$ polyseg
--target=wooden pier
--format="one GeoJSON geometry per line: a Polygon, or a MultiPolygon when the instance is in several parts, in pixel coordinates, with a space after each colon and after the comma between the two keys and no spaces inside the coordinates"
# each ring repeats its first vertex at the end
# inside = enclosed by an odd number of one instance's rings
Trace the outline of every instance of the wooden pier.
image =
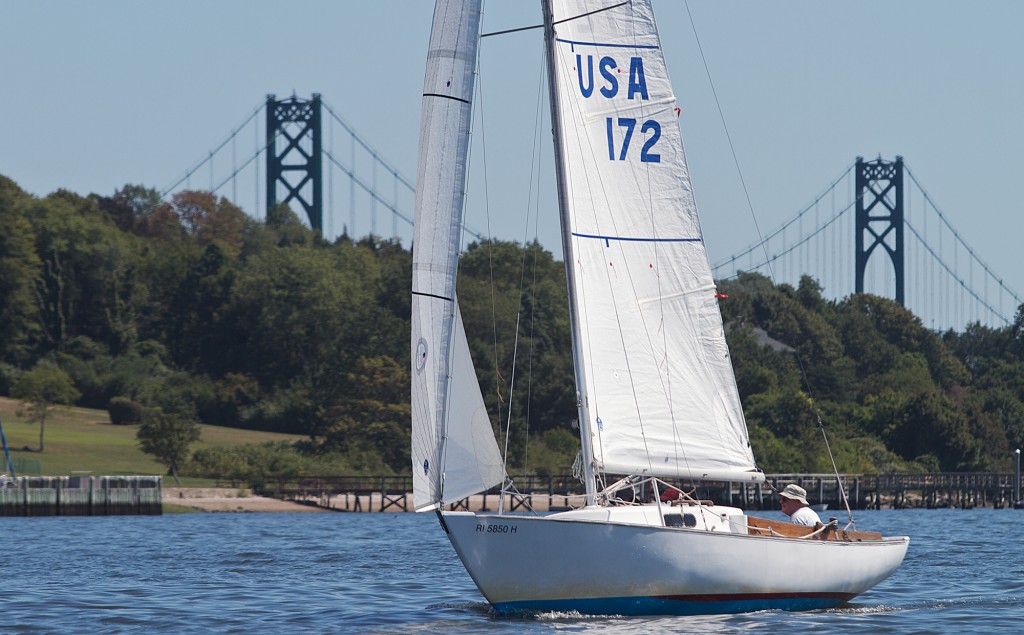
{"type": "MultiPolygon", "coordinates": [[[[778,510],[777,497],[769,482],[779,489],[793,482],[807,490],[809,503],[833,510],[844,509],[843,492],[852,509],[871,509],[1012,507],[1015,476],[1011,473],[922,473],[874,475],[845,474],[837,480],[835,474],[767,474],[768,483],[755,485],[731,483],[702,483],[695,490],[694,497],[751,510],[778,510]]],[[[309,478],[267,486],[257,492],[263,495],[293,500],[337,511],[360,512],[397,512],[412,511],[412,477],[368,477],[336,476],[309,478]]],[[[570,475],[556,476],[513,476],[518,493],[505,500],[505,511],[552,511],[581,506],[584,498],[582,485],[570,475]]],[[[501,493],[494,489],[447,505],[452,510],[497,511],[501,493]]],[[[644,492],[638,492],[637,497],[642,500],[648,498],[644,492]]],[[[690,487],[680,482],[680,490],[689,491],[690,487]]]]}
{"type": "Polygon", "coordinates": [[[34,476],[30,477],[6,478],[0,484],[0,516],[78,516],[121,515],[160,515],[162,511],[162,479],[158,476],[34,476]]]}
{"type": "MultiPolygon", "coordinates": [[[[852,509],[960,508],[965,509],[978,507],[1001,508],[1010,506],[1013,496],[1015,476],[1010,473],[901,473],[897,474],[868,475],[856,474],[840,475],[838,482],[834,474],[785,474],[767,475],[768,480],[779,489],[790,482],[807,489],[809,502],[818,505],[827,505],[828,509],[844,509],[843,492],[852,509]]],[[[776,497],[768,485],[742,486],[722,484],[717,493],[733,504],[750,509],[778,509],[776,497]]],[[[709,487],[709,494],[715,494],[715,488],[709,487]]]]}

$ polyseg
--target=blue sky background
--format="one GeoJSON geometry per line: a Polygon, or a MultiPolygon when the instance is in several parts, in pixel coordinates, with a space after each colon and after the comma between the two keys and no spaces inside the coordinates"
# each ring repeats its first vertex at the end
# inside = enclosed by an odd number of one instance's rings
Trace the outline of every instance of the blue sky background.
{"type": "MultiPolygon", "coordinates": [[[[259,106],[267,94],[308,96],[315,91],[410,180],[415,178],[421,87],[433,3],[409,0],[279,2],[244,0],[154,2],[100,0],[93,2],[0,0],[0,172],[40,197],[58,188],[108,195],[129,182],[161,189],[174,182],[259,106]]],[[[1009,0],[968,3],[939,0],[840,2],[733,2],[690,0],[689,5],[759,224],[769,231],[807,204],[858,157],[891,159],[899,153],[960,233],[1018,294],[1024,293],[1024,269],[1020,243],[1024,228],[1019,191],[1024,141],[1024,3],[1009,0]]],[[[539,30],[484,40],[482,52],[484,134],[477,130],[474,169],[478,175],[486,155],[488,191],[473,177],[468,224],[507,239],[538,238],[548,249],[558,252],[557,223],[548,173],[542,177],[541,218],[535,228],[523,222],[542,56],[539,30]]],[[[654,5],[680,107],[684,139],[711,260],[715,263],[757,239],[684,2],[661,1],[654,5]]],[[[485,8],[485,32],[539,23],[538,2],[490,1],[485,8]]],[[[236,151],[240,159],[252,154],[255,141],[251,133],[236,151]]],[[[543,123],[542,149],[550,155],[550,137],[543,123]]],[[[360,218],[355,233],[365,233],[370,225],[360,218]]]]}

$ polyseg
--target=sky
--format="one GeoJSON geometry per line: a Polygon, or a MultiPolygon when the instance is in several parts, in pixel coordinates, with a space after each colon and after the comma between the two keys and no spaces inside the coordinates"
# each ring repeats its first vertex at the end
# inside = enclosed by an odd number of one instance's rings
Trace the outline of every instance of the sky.
{"type": "MultiPolygon", "coordinates": [[[[1024,222],[1017,186],[1024,162],[1024,37],[1024,2],[1009,0],[969,3],[938,0],[839,2],[789,1],[660,0],[654,6],[680,109],[684,142],[710,258],[715,263],[757,240],[750,207],[763,233],[781,224],[823,191],[859,157],[892,159],[899,154],[961,235],[1017,294],[1024,294],[1024,273],[1020,245],[1024,222]]],[[[179,179],[263,103],[267,95],[308,97],[315,92],[409,180],[415,179],[421,91],[433,3],[410,0],[272,2],[268,0],[175,1],[97,0],[92,2],[0,0],[0,173],[39,197],[58,189],[109,195],[128,183],[162,189],[179,179]]],[[[539,215],[523,220],[531,188],[531,153],[537,138],[543,153],[550,154],[549,124],[536,120],[542,58],[540,30],[489,38],[482,43],[480,93],[466,224],[503,239],[537,239],[560,256],[552,175],[541,171],[539,215]]],[[[484,32],[537,24],[540,20],[537,1],[492,1],[485,3],[484,32]]],[[[249,132],[238,139],[237,157],[251,156],[258,136],[249,132]]],[[[204,189],[214,177],[201,169],[190,185],[204,189]]],[[[367,233],[370,220],[358,218],[354,234],[367,233]]],[[[337,176],[337,200],[348,199],[337,176]]],[[[390,221],[380,220],[378,233],[389,233],[390,221]]],[[[337,156],[350,152],[340,140],[337,156]]]]}

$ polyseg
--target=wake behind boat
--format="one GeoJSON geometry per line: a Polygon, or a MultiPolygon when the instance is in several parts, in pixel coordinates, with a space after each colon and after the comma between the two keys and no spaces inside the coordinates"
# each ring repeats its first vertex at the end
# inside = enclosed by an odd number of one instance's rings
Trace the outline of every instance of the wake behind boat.
{"type": "Polygon", "coordinates": [[[455,291],[480,21],[479,0],[438,0],[427,58],[421,127],[412,278],[412,378],[414,502],[418,510],[434,509],[472,579],[497,611],[554,610],[596,614],[684,614],[769,609],[803,610],[839,605],[890,576],[903,559],[910,539],[841,529],[835,524],[807,527],[763,519],[681,494],[662,501],[669,482],[725,481],[759,483],[765,479],[754,463],[684,156],[675,100],[649,0],[618,1],[544,0],[543,7],[556,169],[572,333],[586,503],[583,508],[541,516],[443,511],[446,505],[508,481],[473,368],[455,291]],[[653,502],[639,505],[621,502],[615,492],[640,486],[654,492],[653,502]]]}

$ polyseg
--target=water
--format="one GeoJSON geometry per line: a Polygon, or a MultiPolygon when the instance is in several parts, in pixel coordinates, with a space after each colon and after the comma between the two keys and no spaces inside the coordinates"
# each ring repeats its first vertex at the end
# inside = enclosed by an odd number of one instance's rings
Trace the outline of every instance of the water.
{"type": "Polygon", "coordinates": [[[760,633],[825,631],[831,633],[927,633],[969,630],[1020,632],[1024,627],[1024,544],[1020,529],[1024,512],[1015,510],[906,510],[857,513],[859,527],[912,536],[908,557],[893,577],[840,609],[805,613],[764,612],[722,616],[618,618],[547,614],[515,619],[495,618],[459,562],[432,514],[294,514],[290,513],[194,514],[142,517],[0,518],[0,530],[5,536],[1,557],[3,633],[437,633],[652,633],[760,633]]]}

